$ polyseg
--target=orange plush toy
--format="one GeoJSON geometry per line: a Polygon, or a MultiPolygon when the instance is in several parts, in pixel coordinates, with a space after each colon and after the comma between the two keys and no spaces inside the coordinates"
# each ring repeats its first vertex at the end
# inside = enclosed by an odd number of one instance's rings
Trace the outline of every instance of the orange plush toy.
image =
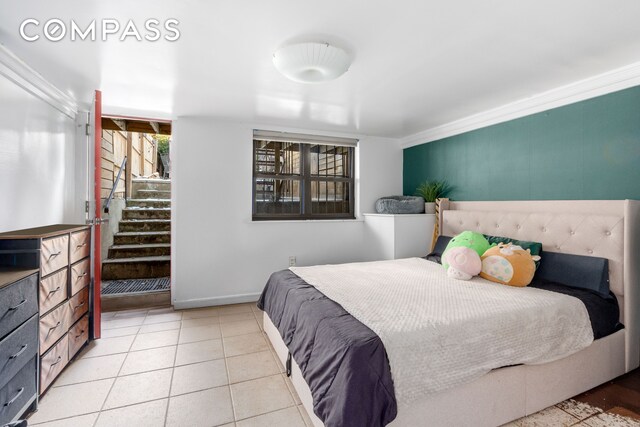
{"type": "Polygon", "coordinates": [[[525,251],[522,247],[511,244],[505,244],[501,243],[489,249],[482,255],[482,269],[479,275],[488,280],[512,286],[521,287],[527,286],[532,280],[535,273],[535,261],[541,260],[539,256],[531,256],[529,248],[525,251]]]}

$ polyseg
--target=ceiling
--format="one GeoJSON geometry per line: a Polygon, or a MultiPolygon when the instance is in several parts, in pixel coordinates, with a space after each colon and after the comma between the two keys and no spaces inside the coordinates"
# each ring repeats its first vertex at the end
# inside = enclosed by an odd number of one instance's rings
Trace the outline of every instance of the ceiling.
{"type": "Polygon", "coordinates": [[[568,0],[403,1],[329,0],[314,3],[297,0],[250,1],[160,0],[19,0],[0,0],[0,41],[64,92],[72,94],[81,104],[90,101],[94,89],[103,90],[103,109],[108,114],[130,115],[163,119],[189,115],[205,116],[306,129],[325,130],[393,137],[403,137],[623,66],[640,61],[640,1],[568,0]],[[94,19],[116,18],[124,25],[131,18],[142,32],[147,18],[178,19],[181,36],[177,42],[128,40],[88,41],[24,41],[19,37],[19,24],[28,17],[44,21],[55,17],[84,26],[94,19]],[[271,55],[282,43],[311,35],[350,49],[355,59],[349,71],[337,80],[319,85],[304,85],[287,80],[272,66],[271,55]]]}

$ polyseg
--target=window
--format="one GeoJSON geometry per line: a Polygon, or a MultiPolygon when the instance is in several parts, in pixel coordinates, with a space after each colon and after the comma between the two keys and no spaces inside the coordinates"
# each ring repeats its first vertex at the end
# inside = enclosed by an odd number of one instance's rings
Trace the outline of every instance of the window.
{"type": "Polygon", "coordinates": [[[253,142],[253,220],[314,219],[354,219],[354,151],[357,140],[325,137],[255,130],[253,142]]]}

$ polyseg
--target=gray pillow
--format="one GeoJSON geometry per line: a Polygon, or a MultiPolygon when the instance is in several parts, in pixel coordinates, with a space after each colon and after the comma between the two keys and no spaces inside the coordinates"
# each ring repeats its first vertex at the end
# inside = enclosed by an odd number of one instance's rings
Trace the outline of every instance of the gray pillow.
{"type": "Polygon", "coordinates": [[[540,265],[536,272],[536,278],[553,282],[572,287],[590,290],[600,295],[605,298],[609,296],[609,276],[608,259],[602,258],[550,252],[544,251],[541,256],[542,257],[540,265]]]}
{"type": "Polygon", "coordinates": [[[440,235],[437,239],[433,251],[425,257],[426,259],[434,262],[441,263],[441,258],[449,242],[453,238],[448,236],[440,235]]]}

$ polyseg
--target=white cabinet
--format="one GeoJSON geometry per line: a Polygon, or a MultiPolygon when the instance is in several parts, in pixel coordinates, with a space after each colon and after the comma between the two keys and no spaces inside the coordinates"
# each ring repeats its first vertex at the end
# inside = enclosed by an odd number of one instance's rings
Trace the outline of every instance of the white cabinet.
{"type": "Polygon", "coordinates": [[[372,244],[380,255],[380,259],[395,259],[413,257],[421,257],[427,255],[431,250],[435,219],[435,214],[400,214],[396,215],[386,214],[364,214],[365,222],[372,244]]]}

